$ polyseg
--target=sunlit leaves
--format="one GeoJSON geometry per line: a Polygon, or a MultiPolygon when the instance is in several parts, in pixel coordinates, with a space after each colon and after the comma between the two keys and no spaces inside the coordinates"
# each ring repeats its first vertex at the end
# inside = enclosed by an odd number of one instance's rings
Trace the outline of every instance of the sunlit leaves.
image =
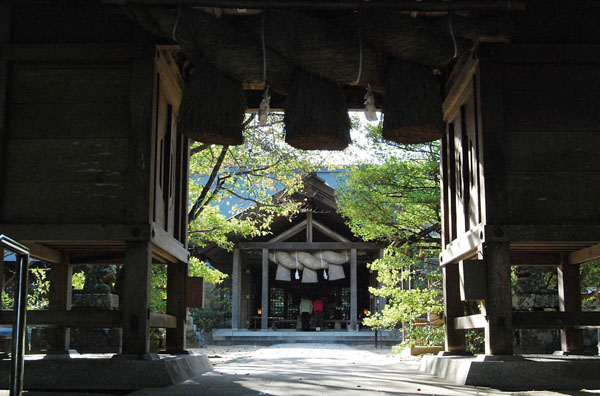
{"type": "Polygon", "coordinates": [[[203,277],[205,282],[213,284],[221,284],[228,275],[223,273],[216,269],[210,267],[204,262],[194,257],[191,257],[189,263],[189,270],[190,276],[197,277],[203,277]]]}
{"type": "MultiPolygon", "coordinates": [[[[317,169],[320,165],[310,153],[293,149],[284,142],[281,124],[282,116],[274,114],[270,116],[270,123],[265,127],[258,127],[255,123],[249,122],[244,132],[245,141],[244,145],[228,147],[226,155],[219,164],[219,156],[224,148],[215,145],[209,146],[191,157],[190,166],[190,201],[195,204],[200,198],[198,215],[191,218],[189,224],[189,240],[191,245],[204,246],[210,243],[215,243],[222,248],[231,249],[233,245],[230,237],[234,235],[247,238],[263,235],[269,232],[269,225],[276,216],[289,216],[298,210],[297,203],[291,200],[290,196],[301,188],[303,177],[317,169]],[[207,186],[208,176],[216,170],[217,177],[207,186]],[[229,207],[228,215],[222,213],[221,207],[229,207]],[[207,188],[209,192],[202,198],[202,191],[207,188]],[[272,195],[279,191],[277,196],[272,195]]],[[[196,143],[195,147],[203,147],[201,143],[196,143]]]]}
{"type": "Polygon", "coordinates": [[[384,252],[383,257],[371,263],[368,267],[376,273],[379,286],[368,289],[372,295],[385,298],[386,302],[381,311],[371,313],[362,322],[371,328],[404,328],[405,337],[404,344],[439,342],[441,331],[424,332],[414,324],[417,318],[428,313],[442,313],[441,293],[438,288],[440,275],[438,271],[427,273],[418,269],[424,265],[424,257],[435,257],[439,254],[440,236],[439,146],[437,142],[423,145],[402,146],[385,142],[381,138],[379,127],[370,127],[367,131],[379,161],[372,161],[354,166],[348,171],[346,184],[340,189],[338,201],[341,213],[345,216],[354,233],[366,240],[386,241],[391,244],[384,252]],[[436,333],[431,337],[425,336],[436,333]]]}
{"type": "Polygon", "coordinates": [[[406,158],[391,157],[381,164],[364,164],[353,167],[348,171],[348,182],[339,190],[339,200],[340,212],[349,220],[349,224],[354,232],[366,240],[411,241],[426,243],[438,241],[432,231],[439,231],[440,214],[439,177],[439,165],[436,146],[431,144],[432,154],[414,152],[406,155],[406,158]]]}

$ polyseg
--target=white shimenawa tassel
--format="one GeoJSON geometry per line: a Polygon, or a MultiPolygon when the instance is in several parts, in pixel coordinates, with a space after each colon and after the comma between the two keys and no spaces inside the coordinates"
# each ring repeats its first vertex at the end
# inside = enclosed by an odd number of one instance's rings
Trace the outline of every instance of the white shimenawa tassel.
{"type": "Polygon", "coordinates": [[[329,279],[328,278],[328,275],[326,269],[324,267],[322,255],[322,252],[320,252],[321,266],[321,267],[325,269],[324,270],[323,275],[325,280],[329,279]]]}
{"type": "Polygon", "coordinates": [[[296,261],[296,265],[295,278],[296,280],[300,279],[300,277],[298,269],[298,262],[297,251],[295,255],[296,261]]]}
{"type": "Polygon", "coordinates": [[[367,91],[364,97],[365,101],[364,100],[365,108],[365,116],[368,121],[378,121],[378,117],[376,113],[375,99],[371,87],[369,83],[368,85],[367,91]]]}
{"type": "Polygon", "coordinates": [[[259,126],[265,126],[268,121],[268,115],[270,111],[270,100],[271,98],[269,92],[269,86],[267,85],[263,94],[262,100],[261,100],[258,114],[259,126]]]}

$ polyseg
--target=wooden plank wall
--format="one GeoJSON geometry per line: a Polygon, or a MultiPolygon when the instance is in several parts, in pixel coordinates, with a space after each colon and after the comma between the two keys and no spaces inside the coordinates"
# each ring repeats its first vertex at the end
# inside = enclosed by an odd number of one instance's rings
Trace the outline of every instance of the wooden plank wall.
{"type": "Polygon", "coordinates": [[[448,126],[445,142],[446,199],[448,207],[444,215],[448,243],[479,223],[525,225],[592,225],[600,223],[600,162],[597,158],[600,151],[600,72],[598,61],[578,46],[580,57],[569,59],[555,58],[559,50],[538,46],[533,53],[530,47],[512,46],[509,54],[482,51],[482,58],[474,61],[477,67],[465,66],[461,84],[456,84],[445,102],[445,116],[448,126]],[[469,76],[469,70],[476,73],[469,76]]]}
{"type": "Polygon", "coordinates": [[[598,224],[600,220],[600,162],[598,158],[600,146],[600,69],[597,64],[557,63],[504,64],[502,68],[502,90],[505,124],[507,183],[509,202],[508,214],[512,224],[598,224]]]}
{"type": "Polygon", "coordinates": [[[9,110],[8,139],[6,149],[6,179],[2,217],[5,222],[83,223],[102,222],[117,222],[124,216],[126,159],[129,127],[129,65],[113,65],[13,64],[9,88],[8,103],[9,110]]]}
{"type": "Polygon", "coordinates": [[[32,56],[26,60],[11,60],[8,81],[6,111],[5,179],[3,188],[1,218],[3,223],[120,223],[125,216],[128,139],[131,121],[130,113],[131,63],[129,59],[85,59],[83,46],[60,51],[58,46],[77,42],[95,45],[101,42],[131,39],[132,24],[122,15],[118,16],[89,4],[62,5],[21,2],[12,5],[12,31],[8,54],[15,53],[32,44],[47,49],[37,54],[51,54],[51,59],[44,59],[43,55],[32,56]]]}

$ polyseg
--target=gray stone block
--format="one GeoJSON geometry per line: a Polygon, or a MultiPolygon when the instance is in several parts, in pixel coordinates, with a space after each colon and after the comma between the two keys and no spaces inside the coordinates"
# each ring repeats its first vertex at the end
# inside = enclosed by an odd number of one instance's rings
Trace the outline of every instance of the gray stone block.
{"type": "Polygon", "coordinates": [[[545,390],[578,389],[584,388],[595,389],[600,388],[600,378],[597,374],[600,369],[600,357],[538,355],[525,355],[520,359],[516,359],[512,356],[506,359],[496,356],[492,359],[484,359],[478,362],[478,358],[460,357],[425,356],[419,367],[419,371],[447,379],[460,385],[486,386],[503,390],[545,390]]]}
{"type": "Polygon", "coordinates": [[[72,296],[72,309],[79,309],[89,308],[106,309],[115,310],[119,309],[119,296],[115,294],[107,293],[74,293],[72,296]]]}
{"type": "MultiPolygon", "coordinates": [[[[65,354],[63,359],[56,356],[28,355],[25,361],[24,388],[28,390],[85,390],[128,391],[151,387],[163,387],[176,384],[203,373],[212,370],[212,366],[206,355],[160,356],[160,359],[151,360],[145,359],[111,359],[111,355],[95,356],[82,355],[72,358],[65,354]]],[[[0,360],[0,388],[7,389],[9,384],[10,359],[0,360]]]]}

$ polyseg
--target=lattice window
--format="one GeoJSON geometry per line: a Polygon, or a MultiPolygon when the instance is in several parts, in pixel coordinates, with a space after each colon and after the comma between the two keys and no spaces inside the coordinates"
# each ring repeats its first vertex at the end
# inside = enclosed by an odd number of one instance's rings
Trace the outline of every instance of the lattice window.
{"type": "Polygon", "coordinates": [[[283,288],[270,288],[269,311],[269,316],[284,318],[285,314],[285,293],[283,288]]]}

